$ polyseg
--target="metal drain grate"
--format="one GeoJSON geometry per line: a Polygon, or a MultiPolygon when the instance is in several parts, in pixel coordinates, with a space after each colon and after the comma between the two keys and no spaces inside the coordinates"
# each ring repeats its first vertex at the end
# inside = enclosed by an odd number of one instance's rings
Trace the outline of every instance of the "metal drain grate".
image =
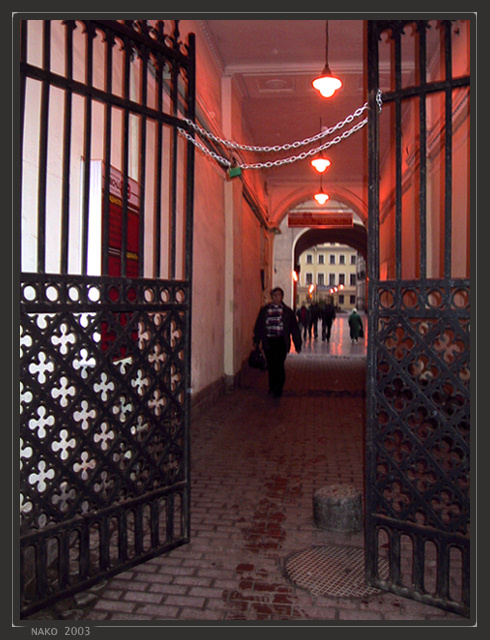
{"type": "MultiPolygon", "coordinates": [[[[321,596],[344,597],[360,597],[378,594],[380,590],[365,584],[364,550],[360,548],[334,545],[326,545],[322,546],[314,546],[308,549],[293,554],[285,561],[285,569],[286,575],[293,583],[315,595],[321,596]]],[[[388,563],[380,558],[379,570],[382,577],[388,577],[388,563]]]]}

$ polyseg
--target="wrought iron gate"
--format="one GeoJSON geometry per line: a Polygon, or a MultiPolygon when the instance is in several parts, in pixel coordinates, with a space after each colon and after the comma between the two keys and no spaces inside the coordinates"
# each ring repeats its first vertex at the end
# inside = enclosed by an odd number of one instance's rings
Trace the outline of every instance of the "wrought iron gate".
{"type": "Polygon", "coordinates": [[[454,54],[467,25],[451,21],[368,21],[368,63],[370,108],[369,275],[370,343],[368,353],[368,416],[366,456],[366,572],[368,584],[464,615],[470,614],[470,317],[469,234],[468,148],[469,140],[469,68],[458,68],[469,56],[466,42],[463,56],[454,54]],[[390,576],[381,576],[379,561],[384,556],[389,560],[390,576]],[[454,156],[464,148],[464,160],[455,171],[454,156]],[[380,114],[375,95],[382,88],[382,110],[380,114]]]}
{"type": "Polygon", "coordinates": [[[194,119],[195,89],[195,53],[192,33],[185,44],[180,41],[179,20],[167,24],[160,21],[54,21],[20,20],[20,143],[22,151],[21,189],[20,360],[21,389],[20,394],[20,612],[24,617],[57,599],[79,591],[108,576],[189,541],[189,432],[190,340],[194,146],[180,138],[176,127],[185,125],[183,117],[194,119]]]}

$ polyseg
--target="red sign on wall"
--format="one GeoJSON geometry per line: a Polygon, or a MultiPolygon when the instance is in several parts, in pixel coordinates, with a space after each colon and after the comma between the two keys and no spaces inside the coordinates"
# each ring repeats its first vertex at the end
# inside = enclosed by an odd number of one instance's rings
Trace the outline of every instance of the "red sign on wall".
{"type": "MultiPolygon", "coordinates": [[[[109,217],[109,234],[108,243],[109,247],[108,266],[108,274],[112,276],[121,276],[122,224],[123,188],[123,175],[116,169],[111,166],[110,174],[109,217]]],[[[139,216],[140,210],[139,184],[128,177],[127,196],[127,219],[126,250],[126,277],[138,277],[139,216]]]]}
{"type": "Polygon", "coordinates": [[[290,213],[288,216],[288,227],[303,227],[326,228],[332,228],[353,227],[353,213],[324,213],[303,211],[305,212],[300,212],[290,213]]]}

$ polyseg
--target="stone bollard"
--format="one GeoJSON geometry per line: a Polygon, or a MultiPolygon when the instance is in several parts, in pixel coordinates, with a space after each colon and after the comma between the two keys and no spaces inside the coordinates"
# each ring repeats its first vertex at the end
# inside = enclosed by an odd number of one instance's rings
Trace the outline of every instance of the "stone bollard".
{"type": "Polygon", "coordinates": [[[349,485],[336,484],[322,487],[314,491],[313,500],[314,521],[318,527],[332,531],[343,532],[350,532],[359,531],[362,527],[362,505],[361,492],[354,487],[349,485]]]}

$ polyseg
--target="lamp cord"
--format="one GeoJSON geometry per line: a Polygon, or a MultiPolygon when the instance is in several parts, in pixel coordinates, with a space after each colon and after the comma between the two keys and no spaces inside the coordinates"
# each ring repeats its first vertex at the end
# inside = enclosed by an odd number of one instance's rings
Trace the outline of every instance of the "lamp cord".
{"type": "Polygon", "coordinates": [[[328,67],[328,20],[326,20],[326,59],[326,67],[328,67]]]}

